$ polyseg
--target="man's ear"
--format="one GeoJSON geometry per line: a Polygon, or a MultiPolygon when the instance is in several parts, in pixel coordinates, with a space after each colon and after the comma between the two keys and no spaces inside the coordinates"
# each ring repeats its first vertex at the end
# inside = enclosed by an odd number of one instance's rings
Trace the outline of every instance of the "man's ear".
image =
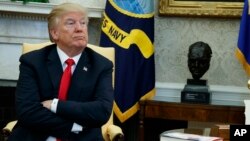
{"type": "Polygon", "coordinates": [[[49,31],[51,36],[53,40],[54,41],[58,40],[58,34],[57,30],[53,29],[50,29],[49,31]]]}

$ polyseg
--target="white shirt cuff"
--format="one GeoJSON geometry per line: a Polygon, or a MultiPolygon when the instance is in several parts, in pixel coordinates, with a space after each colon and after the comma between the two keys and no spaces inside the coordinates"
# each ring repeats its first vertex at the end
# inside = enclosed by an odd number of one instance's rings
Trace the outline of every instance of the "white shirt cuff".
{"type": "Polygon", "coordinates": [[[51,136],[50,136],[45,140],[48,141],[56,141],[56,138],[51,136]]]}
{"type": "Polygon", "coordinates": [[[77,134],[81,131],[82,131],[82,128],[84,128],[80,125],[76,123],[74,123],[72,128],[71,131],[77,134]]]}
{"type": "Polygon", "coordinates": [[[56,98],[54,98],[51,104],[51,109],[50,110],[54,113],[56,113],[58,102],[59,100],[56,98]]]}

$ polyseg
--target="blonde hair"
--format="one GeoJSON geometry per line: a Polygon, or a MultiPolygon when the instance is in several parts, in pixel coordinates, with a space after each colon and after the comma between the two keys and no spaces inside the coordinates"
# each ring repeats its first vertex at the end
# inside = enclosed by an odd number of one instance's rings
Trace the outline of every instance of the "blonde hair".
{"type": "Polygon", "coordinates": [[[88,23],[88,14],[87,9],[80,5],[81,4],[71,3],[65,3],[55,6],[49,14],[47,19],[48,21],[48,27],[50,40],[53,42],[53,39],[50,33],[50,30],[56,27],[57,24],[59,23],[61,16],[65,14],[65,13],[74,12],[82,12],[80,13],[84,14],[86,23],[88,23]]]}

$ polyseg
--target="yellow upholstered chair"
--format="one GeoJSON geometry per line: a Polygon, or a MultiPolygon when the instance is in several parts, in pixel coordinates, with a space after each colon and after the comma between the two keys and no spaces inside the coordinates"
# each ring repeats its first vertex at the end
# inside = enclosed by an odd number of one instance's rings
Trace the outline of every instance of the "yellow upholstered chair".
{"type": "MultiPolygon", "coordinates": [[[[117,126],[113,124],[113,111],[111,115],[111,116],[107,123],[106,124],[102,126],[102,134],[105,141],[120,141],[124,140],[124,135],[120,127],[117,126]]],[[[114,65],[115,57],[115,52],[113,47],[105,47],[105,48],[97,46],[90,44],[87,46],[96,52],[102,55],[113,62],[114,65]]],[[[35,44],[24,43],[22,52],[23,54],[28,52],[42,48],[53,43],[49,42],[43,42],[45,43],[35,44]]],[[[11,121],[13,122],[9,122],[2,130],[4,135],[7,136],[10,134],[17,121],[11,121]]],[[[114,70],[113,73],[113,85],[114,87],[114,70]]]]}

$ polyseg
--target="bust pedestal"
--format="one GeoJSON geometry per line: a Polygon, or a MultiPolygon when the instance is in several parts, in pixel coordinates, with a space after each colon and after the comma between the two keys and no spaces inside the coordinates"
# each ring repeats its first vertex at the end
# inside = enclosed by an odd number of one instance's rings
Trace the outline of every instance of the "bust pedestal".
{"type": "Polygon", "coordinates": [[[209,104],[210,102],[211,97],[211,93],[207,84],[207,80],[201,80],[187,79],[187,83],[181,93],[181,102],[194,103],[202,103],[209,104]]]}

